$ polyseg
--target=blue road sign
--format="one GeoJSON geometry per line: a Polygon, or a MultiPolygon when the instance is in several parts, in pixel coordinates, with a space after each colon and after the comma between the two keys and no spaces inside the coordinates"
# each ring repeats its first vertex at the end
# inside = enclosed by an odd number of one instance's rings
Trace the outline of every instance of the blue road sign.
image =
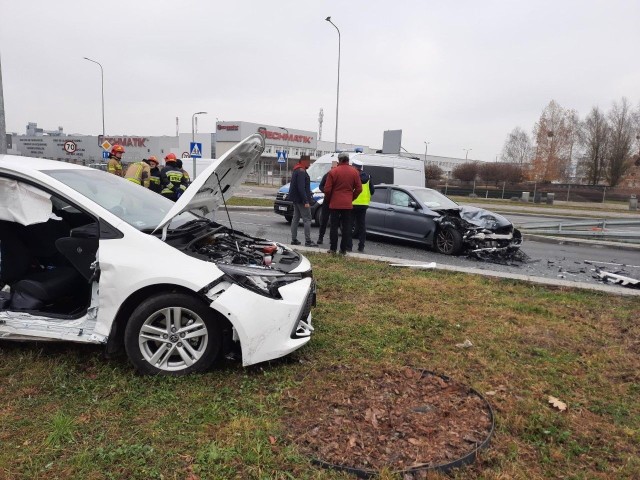
{"type": "Polygon", "coordinates": [[[282,164],[286,163],[285,162],[285,159],[282,157],[283,151],[279,150],[276,151],[277,155],[277,163],[282,164]]]}
{"type": "Polygon", "coordinates": [[[108,151],[103,151],[102,154],[102,158],[104,159],[108,159],[109,157],[110,152],[108,151]]]}
{"type": "Polygon", "coordinates": [[[193,158],[202,158],[202,143],[194,142],[190,142],[190,157],[193,158]]]}

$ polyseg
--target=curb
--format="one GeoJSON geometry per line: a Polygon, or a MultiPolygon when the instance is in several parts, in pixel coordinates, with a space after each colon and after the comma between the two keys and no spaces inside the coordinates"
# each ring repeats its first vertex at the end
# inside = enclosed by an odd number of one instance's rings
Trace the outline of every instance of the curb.
{"type": "MultiPolygon", "coordinates": [[[[610,294],[626,296],[635,296],[640,297],[640,290],[604,284],[595,284],[580,282],[573,282],[565,280],[511,273],[493,271],[467,267],[460,267],[448,265],[436,265],[432,267],[426,267],[427,263],[408,260],[402,262],[408,266],[413,266],[442,271],[462,273],[477,275],[493,278],[501,278],[522,281],[547,286],[552,286],[566,288],[581,289],[610,294]]],[[[346,257],[351,257],[359,259],[377,261],[387,263],[398,263],[399,259],[389,257],[350,252],[346,257]]],[[[313,247],[295,246],[290,246],[292,249],[303,252],[319,253],[328,254],[325,250],[313,247]]]]}

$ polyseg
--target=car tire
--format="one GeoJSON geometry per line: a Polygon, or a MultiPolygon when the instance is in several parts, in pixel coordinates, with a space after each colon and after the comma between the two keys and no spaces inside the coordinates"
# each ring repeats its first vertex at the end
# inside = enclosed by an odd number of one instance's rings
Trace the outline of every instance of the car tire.
{"type": "Polygon", "coordinates": [[[293,216],[289,215],[286,215],[284,216],[287,223],[290,224],[292,223],[293,216]]]}
{"type": "Polygon", "coordinates": [[[313,222],[315,226],[319,226],[321,222],[322,212],[322,208],[320,207],[321,208],[317,208],[313,218],[313,222]]]}
{"type": "Polygon", "coordinates": [[[447,255],[458,255],[462,249],[462,237],[461,233],[453,228],[448,227],[438,230],[435,240],[435,247],[438,252],[447,255]]]}
{"type": "Polygon", "coordinates": [[[125,330],[125,349],[130,360],[139,373],[147,375],[162,375],[177,376],[204,371],[210,367],[216,359],[221,349],[221,331],[214,312],[204,303],[198,299],[182,293],[170,293],[152,297],[141,303],[133,312],[125,330]]]}

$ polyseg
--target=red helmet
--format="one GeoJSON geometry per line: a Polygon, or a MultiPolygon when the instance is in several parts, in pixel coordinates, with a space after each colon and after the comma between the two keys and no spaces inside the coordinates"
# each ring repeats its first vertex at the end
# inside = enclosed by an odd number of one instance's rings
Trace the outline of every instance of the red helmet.
{"type": "Polygon", "coordinates": [[[150,156],[148,159],[149,162],[155,162],[157,166],[159,163],[159,162],[155,156],[150,156]]]}
{"type": "Polygon", "coordinates": [[[111,150],[111,154],[121,153],[125,153],[125,148],[118,144],[114,144],[111,150]]]}
{"type": "Polygon", "coordinates": [[[165,163],[171,162],[175,162],[177,158],[175,154],[174,153],[170,153],[166,155],[164,159],[165,161],[165,163]]]}

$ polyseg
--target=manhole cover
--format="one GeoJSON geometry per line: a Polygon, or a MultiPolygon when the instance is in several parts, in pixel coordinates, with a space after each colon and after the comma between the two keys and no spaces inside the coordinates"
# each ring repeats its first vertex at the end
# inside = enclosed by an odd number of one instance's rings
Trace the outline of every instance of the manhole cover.
{"type": "Polygon", "coordinates": [[[369,372],[367,376],[358,375],[345,365],[331,370],[310,374],[298,390],[290,392],[287,423],[289,440],[295,444],[318,465],[350,472],[361,477],[370,477],[385,467],[395,472],[412,472],[424,470],[446,471],[475,461],[478,449],[487,446],[494,430],[494,417],[489,403],[476,391],[445,376],[428,371],[404,367],[389,367],[377,372],[369,372]]]}

